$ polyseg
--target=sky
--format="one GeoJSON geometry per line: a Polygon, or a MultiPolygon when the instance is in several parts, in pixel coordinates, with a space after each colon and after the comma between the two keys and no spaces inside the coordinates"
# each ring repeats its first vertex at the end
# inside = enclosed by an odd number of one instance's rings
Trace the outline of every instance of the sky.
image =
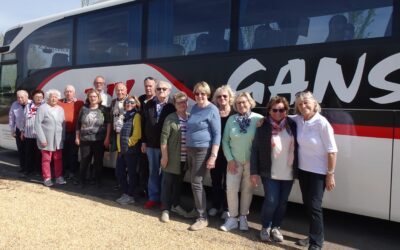
{"type": "Polygon", "coordinates": [[[4,34],[8,29],[20,23],[38,18],[57,13],[78,8],[82,7],[81,6],[81,0],[0,0],[0,33],[4,34]]]}

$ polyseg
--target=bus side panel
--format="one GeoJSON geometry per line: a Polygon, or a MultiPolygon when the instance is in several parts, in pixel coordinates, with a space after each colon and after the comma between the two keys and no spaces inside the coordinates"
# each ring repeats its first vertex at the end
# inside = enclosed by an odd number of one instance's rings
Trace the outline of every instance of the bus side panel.
{"type": "Polygon", "coordinates": [[[0,147],[8,149],[17,150],[15,138],[12,137],[8,124],[0,124],[0,147]]]}
{"type": "Polygon", "coordinates": [[[400,222],[400,112],[396,112],[396,119],[395,134],[393,154],[393,166],[391,201],[390,216],[390,220],[400,222]]]}

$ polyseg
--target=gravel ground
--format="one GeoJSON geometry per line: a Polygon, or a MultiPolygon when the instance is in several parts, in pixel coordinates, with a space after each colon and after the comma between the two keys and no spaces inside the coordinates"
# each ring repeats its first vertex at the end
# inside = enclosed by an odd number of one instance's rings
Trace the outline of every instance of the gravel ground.
{"type": "Polygon", "coordinates": [[[109,200],[68,191],[58,187],[47,188],[37,183],[14,179],[0,179],[0,249],[270,249],[293,248],[284,245],[266,244],[257,239],[258,230],[252,229],[248,232],[243,233],[239,232],[227,233],[218,230],[219,221],[211,222],[211,226],[204,230],[196,232],[187,231],[191,221],[171,215],[171,222],[166,224],[159,221],[159,210],[143,210],[142,204],[138,205],[121,206],[109,200]]]}

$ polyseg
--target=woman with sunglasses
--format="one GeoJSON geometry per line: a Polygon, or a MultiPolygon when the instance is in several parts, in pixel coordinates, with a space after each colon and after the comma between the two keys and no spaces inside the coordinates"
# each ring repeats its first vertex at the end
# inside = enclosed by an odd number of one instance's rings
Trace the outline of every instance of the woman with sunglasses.
{"type": "MultiPolygon", "coordinates": [[[[228,208],[226,196],[226,171],[227,161],[223,153],[222,147],[220,147],[218,153],[216,161],[215,168],[211,169],[210,173],[212,184],[212,208],[207,212],[211,216],[215,216],[218,212],[222,211],[221,219],[225,219],[229,216],[228,212],[228,208]]],[[[224,85],[218,88],[217,88],[213,96],[213,102],[218,108],[221,119],[221,133],[222,135],[227,121],[230,115],[234,113],[232,106],[234,101],[234,94],[232,90],[229,85],[224,85]]]]}
{"type": "Polygon", "coordinates": [[[124,113],[122,119],[123,122],[120,131],[117,135],[117,148],[118,154],[116,166],[116,175],[119,185],[123,192],[122,196],[115,201],[122,205],[127,205],[135,202],[133,195],[134,195],[136,172],[136,168],[141,146],[140,141],[142,135],[141,126],[141,117],[138,111],[140,110],[140,103],[137,97],[129,96],[124,100],[124,113]]]}
{"type": "Polygon", "coordinates": [[[188,229],[194,231],[203,229],[208,226],[207,214],[206,197],[205,191],[203,185],[203,181],[207,171],[207,169],[211,169],[215,167],[215,163],[218,152],[221,139],[221,123],[218,108],[207,99],[211,93],[210,86],[205,82],[204,81],[197,83],[194,87],[194,92],[196,104],[192,108],[190,116],[187,123],[187,132],[186,137],[187,149],[188,165],[191,175],[191,183],[196,209],[198,213],[197,221],[188,229]]]}
{"type": "Polygon", "coordinates": [[[297,125],[297,138],[299,145],[299,170],[298,177],[304,206],[305,206],[309,222],[309,238],[298,240],[297,244],[303,246],[309,245],[309,249],[314,250],[322,249],[324,238],[323,219],[322,202],[325,189],[331,192],[335,187],[335,183],[334,174],[335,170],[337,153],[338,151],[334,136],[334,132],[332,127],[326,118],[320,115],[321,108],[317,101],[310,91],[301,92],[296,95],[295,106],[296,114],[293,118],[297,125]]]}
{"type": "Polygon", "coordinates": [[[289,106],[288,101],[283,97],[277,96],[272,98],[267,105],[267,117],[263,120],[263,124],[258,128],[253,142],[251,156],[251,181],[253,186],[257,186],[260,176],[264,190],[264,200],[261,213],[262,225],[260,235],[261,241],[269,241],[273,240],[279,242],[283,241],[283,236],[280,231],[280,227],[286,210],[288,198],[290,193],[297,170],[297,133],[295,122],[288,117],[289,106]]]}
{"type": "Polygon", "coordinates": [[[243,231],[248,231],[248,226],[247,217],[251,203],[253,194],[253,188],[250,181],[250,163],[251,147],[255,134],[257,121],[261,119],[261,115],[250,111],[257,105],[248,92],[242,92],[235,98],[233,107],[238,113],[229,117],[224,130],[222,141],[224,155],[228,161],[226,178],[227,190],[227,196],[229,216],[220,229],[224,231],[229,231],[238,228],[243,231]],[[240,203],[237,196],[240,190],[240,203]]]}

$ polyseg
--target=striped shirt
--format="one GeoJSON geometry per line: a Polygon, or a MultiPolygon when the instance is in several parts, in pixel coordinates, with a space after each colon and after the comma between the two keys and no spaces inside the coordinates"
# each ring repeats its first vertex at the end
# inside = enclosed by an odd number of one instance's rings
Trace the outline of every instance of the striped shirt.
{"type": "Polygon", "coordinates": [[[37,111],[40,106],[41,105],[36,105],[32,102],[28,104],[27,104],[24,109],[25,122],[24,125],[24,136],[27,138],[36,138],[36,133],[34,127],[35,119],[37,111]]]}
{"type": "Polygon", "coordinates": [[[187,126],[187,119],[184,119],[179,116],[178,115],[180,125],[181,137],[181,147],[180,154],[181,162],[186,162],[187,156],[186,138],[187,126]]]}

